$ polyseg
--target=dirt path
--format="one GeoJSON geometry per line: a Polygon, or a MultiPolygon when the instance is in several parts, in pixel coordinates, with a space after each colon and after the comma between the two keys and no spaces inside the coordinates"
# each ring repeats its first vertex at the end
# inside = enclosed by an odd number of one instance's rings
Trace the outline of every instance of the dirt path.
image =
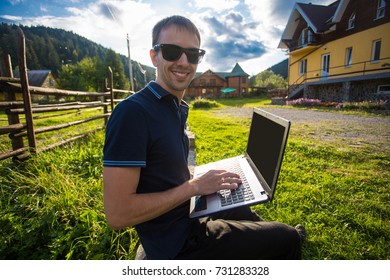
{"type": "MultiPolygon", "coordinates": [[[[370,146],[374,152],[384,153],[390,156],[390,116],[363,116],[355,114],[345,114],[338,112],[325,112],[310,110],[305,110],[289,108],[276,108],[268,107],[262,109],[287,119],[291,120],[293,133],[304,133],[311,137],[326,141],[344,141],[347,146],[356,147],[370,146]]],[[[219,114],[225,114],[237,116],[245,116],[250,117],[252,113],[252,108],[240,108],[236,109],[228,108],[219,110],[219,114]]]]}

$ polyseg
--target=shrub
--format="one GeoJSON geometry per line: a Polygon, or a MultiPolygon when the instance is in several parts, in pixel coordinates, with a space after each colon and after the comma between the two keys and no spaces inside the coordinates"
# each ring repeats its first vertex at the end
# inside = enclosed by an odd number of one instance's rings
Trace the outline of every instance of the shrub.
{"type": "Polygon", "coordinates": [[[202,98],[196,98],[191,104],[194,109],[205,108],[211,108],[218,107],[221,105],[215,101],[210,100],[202,98]]]}
{"type": "Polygon", "coordinates": [[[335,102],[322,102],[321,100],[317,99],[300,98],[295,100],[289,100],[285,103],[290,106],[313,107],[323,107],[332,108],[330,107],[351,110],[371,111],[376,110],[386,110],[387,106],[388,106],[388,102],[383,100],[377,101],[373,101],[351,102],[345,102],[341,103],[335,102]]]}
{"type": "Polygon", "coordinates": [[[309,107],[320,106],[321,102],[321,100],[317,99],[299,98],[301,99],[291,100],[286,102],[287,105],[296,106],[309,107]]]}
{"type": "Polygon", "coordinates": [[[381,100],[379,101],[373,101],[353,102],[345,102],[340,105],[341,108],[348,109],[355,109],[367,111],[374,110],[385,110],[387,105],[388,105],[386,101],[381,100]]]}

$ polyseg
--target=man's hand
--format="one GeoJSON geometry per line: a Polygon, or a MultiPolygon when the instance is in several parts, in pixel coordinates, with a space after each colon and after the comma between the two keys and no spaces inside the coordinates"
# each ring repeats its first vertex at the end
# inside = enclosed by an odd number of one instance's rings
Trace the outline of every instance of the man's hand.
{"type": "Polygon", "coordinates": [[[224,170],[211,170],[206,173],[189,181],[190,185],[195,189],[196,195],[206,195],[211,194],[223,189],[237,189],[242,182],[238,174],[224,170]]]}

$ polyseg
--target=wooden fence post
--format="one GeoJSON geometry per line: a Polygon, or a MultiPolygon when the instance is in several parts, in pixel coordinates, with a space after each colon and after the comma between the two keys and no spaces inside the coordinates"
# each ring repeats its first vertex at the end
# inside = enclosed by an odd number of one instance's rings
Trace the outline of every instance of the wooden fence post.
{"type": "Polygon", "coordinates": [[[114,96],[113,79],[113,73],[111,67],[108,67],[109,81],[111,103],[111,112],[113,111],[114,107],[114,96]]]}
{"type": "MultiPolygon", "coordinates": [[[[106,94],[103,94],[101,98],[102,103],[104,104],[103,107],[103,113],[106,115],[108,115],[108,110],[107,99],[108,99],[106,94]]],[[[102,91],[103,93],[107,92],[107,78],[105,78],[102,84],[102,91]]],[[[107,124],[108,120],[108,116],[104,117],[104,128],[107,124]]]]}
{"type": "Polygon", "coordinates": [[[31,154],[36,154],[36,140],[34,130],[32,111],[31,97],[30,95],[28,78],[27,73],[26,59],[25,50],[25,39],[24,34],[21,28],[19,26],[18,31],[18,55],[20,76],[24,107],[25,114],[27,127],[27,135],[31,154]]]}
{"type": "MultiPolygon", "coordinates": [[[[1,57],[1,59],[2,71],[1,69],[2,76],[6,77],[13,78],[12,66],[11,59],[10,55],[7,55],[7,57],[1,57]]],[[[19,137],[15,138],[11,138],[13,152],[14,151],[24,147],[23,141],[23,137],[19,137]]],[[[9,125],[19,124],[20,122],[19,115],[17,114],[7,114],[8,122],[9,125]]],[[[11,90],[7,90],[4,95],[6,101],[10,101],[11,102],[16,101],[16,97],[15,92],[11,90]]]]}

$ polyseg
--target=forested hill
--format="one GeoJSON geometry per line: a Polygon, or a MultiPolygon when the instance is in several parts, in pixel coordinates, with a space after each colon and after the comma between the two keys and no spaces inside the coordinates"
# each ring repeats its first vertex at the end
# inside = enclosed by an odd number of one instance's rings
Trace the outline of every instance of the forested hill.
{"type": "MultiPolygon", "coordinates": [[[[108,49],[83,37],[71,32],[60,29],[56,29],[42,26],[34,26],[30,27],[20,25],[26,37],[26,53],[27,65],[30,70],[34,70],[47,69],[51,70],[53,74],[57,75],[63,64],[76,64],[86,57],[97,57],[103,61],[108,49]]],[[[0,28],[0,54],[10,54],[14,69],[18,62],[16,54],[17,50],[17,25],[10,25],[5,23],[1,23],[0,28]]],[[[135,81],[143,81],[144,77],[137,65],[133,62],[133,73],[135,81]]],[[[126,76],[129,77],[128,57],[119,55],[123,64],[126,76]]],[[[141,65],[143,69],[147,70],[148,80],[153,79],[154,71],[152,67],[141,65]]]]}
{"type": "Polygon", "coordinates": [[[272,72],[281,76],[285,79],[287,78],[288,74],[288,59],[286,59],[282,61],[281,62],[274,65],[267,69],[267,70],[271,70],[272,72]]]}

